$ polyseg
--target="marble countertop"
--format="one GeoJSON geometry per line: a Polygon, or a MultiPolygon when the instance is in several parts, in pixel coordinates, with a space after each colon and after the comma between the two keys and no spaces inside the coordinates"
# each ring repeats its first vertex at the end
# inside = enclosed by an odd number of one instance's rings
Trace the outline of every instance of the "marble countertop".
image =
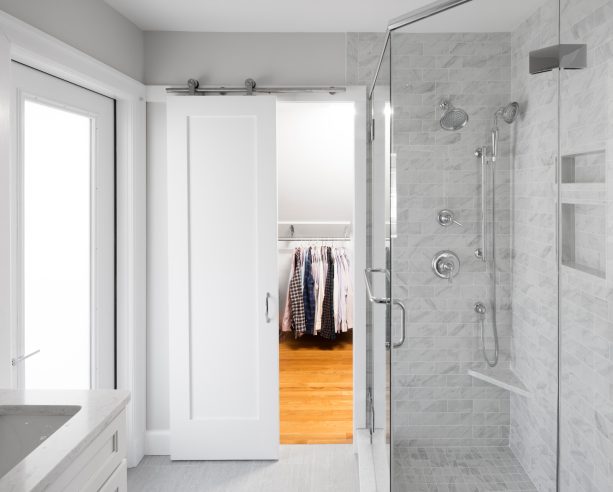
{"type": "Polygon", "coordinates": [[[53,406],[52,414],[57,414],[57,406],[71,407],[80,406],[80,410],[61,427],[4,476],[0,478],[0,491],[23,492],[45,490],[72,462],[112,421],[125,408],[130,398],[129,392],[122,390],[61,390],[54,391],[32,390],[0,390],[0,406],[36,405],[40,407],[53,406]]]}

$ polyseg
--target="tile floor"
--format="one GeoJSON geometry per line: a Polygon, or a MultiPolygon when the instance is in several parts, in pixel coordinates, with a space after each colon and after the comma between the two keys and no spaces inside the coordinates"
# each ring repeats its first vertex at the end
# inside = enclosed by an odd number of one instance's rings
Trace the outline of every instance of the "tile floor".
{"type": "MultiPolygon", "coordinates": [[[[138,467],[128,471],[128,491],[169,492],[173,491],[190,492],[358,492],[357,462],[351,445],[283,445],[281,449],[281,458],[278,462],[252,461],[202,462],[198,461],[171,462],[167,456],[146,456],[138,467]]],[[[399,448],[395,449],[394,492],[480,492],[509,491],[536,492],[536,489],[509,448],[487,447],[461,448],[399,448]]]]}
{"type": "Polygon", "coordinates": [[[128,471],[128,491],[133,492],[145,491],[150,492],[284,492],[357,492],[357,464],[352,445],[283,445],[281,449],[280,461],[189,461],[173,462],[166,456],[146,456],[137,467],[128,471]]]}
{"type": "Polygon", "coordinates": [[[394,471],[394,492],[481,492],[504,491],[537,491],[522,467],[509,448],[505,447],[428,448],[405,448],[395,448],[394,458],[396,465],[394,471]]]}

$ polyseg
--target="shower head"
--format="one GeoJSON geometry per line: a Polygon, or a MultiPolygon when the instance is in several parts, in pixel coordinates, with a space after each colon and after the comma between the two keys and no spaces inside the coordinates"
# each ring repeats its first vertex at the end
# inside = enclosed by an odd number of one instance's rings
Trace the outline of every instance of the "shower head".
{"type": "Polygon", "coordinates": [[[462,129],[468,123],[469,117],[467,113],[463,110],[455,107],[447,100],[445,99],[440,102],[440,107],[443,111],[443,114],[440,120],[440,125],[442,129],[449,131],[456,131],[462,129]]]}
{"type": "Polygon", "coordinates": [[[514,122],[516,118],[519,111],[519,104],[516,102],[512,102],[501,108],[495,113],[496,121],[499,114],[502,118],[508,125],[514,122]]]}
{"type": "Polygon", "coordinates": [[[519,104],[516,102],[512,102],[498,109],[494,116],[494,125],[491,132],[492,142],[492,161],[495,162],[497,158],[499,133],[498,126],[498,119],[499,115],[508,125],[514,122],[519,112],[519,104]]]}

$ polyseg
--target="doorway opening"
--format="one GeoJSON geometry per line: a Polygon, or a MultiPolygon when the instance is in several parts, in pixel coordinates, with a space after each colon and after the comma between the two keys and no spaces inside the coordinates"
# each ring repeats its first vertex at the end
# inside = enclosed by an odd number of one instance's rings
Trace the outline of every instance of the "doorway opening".
{"type": "Polygon", "coordinates": [[[355,182],[355,103],[346,101],[279,101],[277,105],[277,132],[279,308],[280,444],[349,444],[353,442],[354,366],[353,340],[355,299],[354,294],[354,252],[353,229],[355,182]]]}

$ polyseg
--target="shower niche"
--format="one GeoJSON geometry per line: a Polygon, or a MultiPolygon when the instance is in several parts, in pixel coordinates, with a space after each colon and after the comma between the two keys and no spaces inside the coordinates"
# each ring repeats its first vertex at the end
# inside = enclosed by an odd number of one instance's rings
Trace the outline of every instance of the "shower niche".
{"type": "Polygon", "coordinates": [[[606,160],[604,151],[592,151],[583,153],[571,154],[562,156],[561,175],[561,196],[562,200],[561,215],[562,250],[561,261],[562,265],[604,279],[606,270],[606,249],[605,166],[606,160]]]}
{"type": "Polygon", "coordinates": [[[605,180],[605,153],[603,149],[600,151],[596,151],[565,155],[562,156],[562,184],[581,184],[600,183],[604,184],[605,180]]]}

